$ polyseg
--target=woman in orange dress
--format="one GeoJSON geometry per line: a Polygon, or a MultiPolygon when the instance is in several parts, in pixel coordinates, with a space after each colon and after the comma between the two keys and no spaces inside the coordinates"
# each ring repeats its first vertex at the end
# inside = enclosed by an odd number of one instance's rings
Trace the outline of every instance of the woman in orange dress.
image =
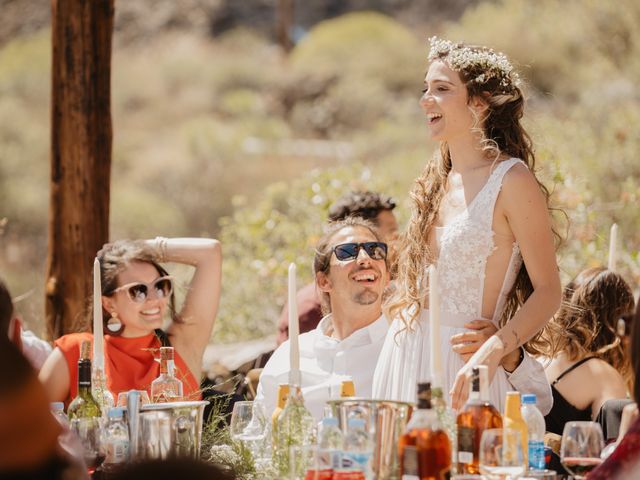
{"type": "MultiPolygon", "coordinates": [[[[200,399],[199,385],[202,357],[211,334],[219,303],[221,276],[221,248],[218,240],[191,238],[168,239],[159,237],[154,240],[138,241],[123,240],[108,244],[98,253],[101,269],[102,300],[105,354],[105,372],[108,388],[116,398],[118,393],[132,389],[150,390],[151,382],[159,375],[159,364],[156,360],[158,348],[169,345],[175,348],[176,375],[182,380],[185,399],[200,399]],[[160,264],[166,262],[173,262],[195,266],[195,272],[187,289],[181,310],[175,311],[174,280],[160,264]],[[171,318],[168,328],[162,330],[167,312],[171,318]]],[[[94,338],[91,333],[73,333],[57,339],[54,350],[41,369],[39,377],[45,386],[52,401],[63,401],[67,404],[77,395],[77,365],[82,341],[94,338]]]]}

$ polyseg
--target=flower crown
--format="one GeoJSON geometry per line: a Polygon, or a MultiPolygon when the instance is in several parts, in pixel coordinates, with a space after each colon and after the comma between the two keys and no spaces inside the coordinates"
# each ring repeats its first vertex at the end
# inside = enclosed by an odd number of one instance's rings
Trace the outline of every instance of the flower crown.
{"type": "Polygon", "coordinates": [[[493,78],[498,79],[500,89],[505,93],[511,92],[518,85],[519,77],[512,65],[504,54],[491,49],[458,44],[432,36],[429,40],[430,45],[429,60],[446,59],[447,64],[455,71],[464,71],[469,78],[469,82],[481,86],[493,78]]]}

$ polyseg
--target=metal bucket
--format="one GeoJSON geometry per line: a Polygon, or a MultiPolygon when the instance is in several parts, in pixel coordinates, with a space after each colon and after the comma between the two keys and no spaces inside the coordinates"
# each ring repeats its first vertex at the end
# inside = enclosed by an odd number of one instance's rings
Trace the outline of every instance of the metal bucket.
{"type": "Polygon", "coordinates": [[[341,398],[326,402],[331,406],[334,415],[338,418],[340,426],[343,432],[347,432],[347,423],[349,418],[361,418],[365,420],[367,428],[374,442],[374,452],[373,469],[377,480],[394,480],[399,479],[399,463],[397,447],[399,438],[404,432],[413,404],[403,402],[365,399],[359,398],[341,398]]]}
{"type": "MultiPolygon", "coordinates": [[[[184,457],[199,458],[203,425],[203,419],[204,407],[210,402],[206,401],[187,401],[183,402],[177,402],[150,404],[139,406],[138,418],[128,414],[131,439],[131,458],[136,459],[164,459],[170,457],[184,457]]],[[[130,411],[136,411],[132,407],[130,411]]]]}

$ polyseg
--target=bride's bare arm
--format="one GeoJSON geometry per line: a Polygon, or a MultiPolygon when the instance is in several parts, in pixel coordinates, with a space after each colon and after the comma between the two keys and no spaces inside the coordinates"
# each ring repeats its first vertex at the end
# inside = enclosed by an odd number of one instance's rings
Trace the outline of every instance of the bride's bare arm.
{"type": "Polygon", "coordinates": [[[561,299],[561,286],[556,259],[554,242],[550,218],[545,198],[531,172],[520,164],[507,174],[503,185],[504,207],[506,218],[518,244],[533,287],[533,293],[510,321],[495,334],[501,342],[505,354],[514,350],[536,335],[546,324],[559,308],[561,299]]]}
{"type": "Polygon", "coordinates": [[[522,345],[534,336],[543,328],[559,307],[561,298],[561,287],[556,260],[552,229],[546,201],[532,173],[522,165],[517,165],[508,172],[503,182],[501,197],[501,202],[506,220],[518,244],[534,290],[527,300],[512,319],[481,346],[458,374],[451,392],[453,408],[460,408],[464,402],[467,394],[467,373],[473,366],[481,364],[488,365],[491,377],[503,357],[522,345]]]}

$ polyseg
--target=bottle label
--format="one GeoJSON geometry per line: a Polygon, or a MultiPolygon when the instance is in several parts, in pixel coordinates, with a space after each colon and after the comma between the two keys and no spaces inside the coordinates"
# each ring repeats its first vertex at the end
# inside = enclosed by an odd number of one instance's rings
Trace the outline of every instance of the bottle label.
{"type": "Polygon", "coordinates": [[[125,462],[127,458],[128,454],[129,446],[129,442],[125,440],[111,440],[107,442],[106,456],[105,463],[112,464],[116,464],[125,462]]]}
{"type": "Polygon", "coordinates": [[[405,446],[403,450],[402,457],[402,475],[401,480],[420,480],[419,473],[418,453],[416,446],[405,446]]]}
{"type": "Polygon", "coordinates": [[[544,455],[544,443],[541,441],[528,441],[528,453],[529,467],[533,469],[543,470],[546,467],[544,455]]]}
{"type": "Polygon", "coordinates": [[[341,467],[342,463],[342,451],[335,449],[324,449],[319,451],[320,462],[321,466],[333,469],[337,469],[341,467]]]}
{"type": "Polygon", "coordinates": [[[344,455],[342,459],[342,463],[343,467],[356,471],[362,472],[367,480],[371,475],[371,466],[372,452],[355,452],[351,451],[349,452],[344,452],[344,455]]]}
{"type": "Polygon", "coordinates": [[[462,426],[458,426],[458,463],[473,463],[474,442],[475,430],[474,428],[462,426]]]}

